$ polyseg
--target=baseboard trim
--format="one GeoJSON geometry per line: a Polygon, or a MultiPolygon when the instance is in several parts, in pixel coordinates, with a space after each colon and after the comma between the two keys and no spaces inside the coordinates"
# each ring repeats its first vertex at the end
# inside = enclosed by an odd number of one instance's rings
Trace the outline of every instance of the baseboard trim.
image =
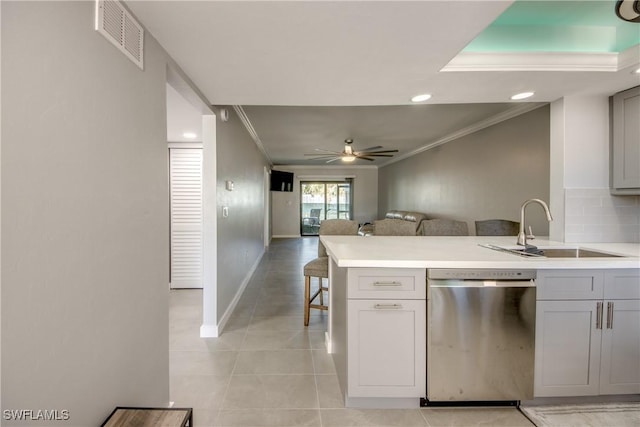
{"type": "Polygon", "coordinates": [[[273,235],[272,238],[299,238],[302,236],[299,234],[297,235],[273,235]]]}
{"type": "MultiPolygon", "coordinates": [[[[243,280],[234,297],[217,324],[216,331],[219,334],[215,336],[219,336],[223,332],[227,322],[233,313],[248,284],[256,270],[264,255],[266,251],[263,249],[243,280]]],[[[202,336],[203,330],[201,326],[201,338],[202,336]]]]}
{"type": "Polygon", "coordinates": [[[358,408],[391,409],[405,409],[420,408],[420,398],[388,398],[366,397],[345,397],[345,407],[358,408]]]}
{"type": "Polygon", "coordinates": [[[200,337],[203,338],[215,338],[219,336],[219,332],[218,327],[217,325],[206,324],[202,324],[200,328],[200,337]]]}

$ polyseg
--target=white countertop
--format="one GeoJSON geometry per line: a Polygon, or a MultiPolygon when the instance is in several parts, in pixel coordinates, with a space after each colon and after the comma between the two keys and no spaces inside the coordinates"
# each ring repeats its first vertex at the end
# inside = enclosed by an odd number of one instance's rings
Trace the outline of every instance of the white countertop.
{"type": "Polygon", "coordinates": [[[640,244],[628,243],[565,243],[546,240],[538,238],[529,242],[543,249],[547,247],[592,249],[626,257],[600,258],[529,258],[493,250],[479,246],[481,244],[491,244],[504,247],[516,248],[516,236],[468,236],[462,237],[442,236],[320,236],[330,257],[334,259],[339,267],[432,268],[486,268],[573,269],[596,268],[640,268],[640,244]]]}

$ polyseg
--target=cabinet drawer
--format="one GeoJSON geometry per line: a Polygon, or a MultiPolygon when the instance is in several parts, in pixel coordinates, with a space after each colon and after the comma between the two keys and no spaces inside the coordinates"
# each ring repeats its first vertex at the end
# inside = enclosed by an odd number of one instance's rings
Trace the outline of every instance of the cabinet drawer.
{"type": "Polygon", "coordinates": [[[348,299],[426,299],[426,269],[362,268],[350,268],[348,272],[348,299]]]}
{"type": "Polygon", "coordinates": [[[537,290],[537,300],[578,300],[603,299],[604,277],[604,272],[601,270],[539,270],[537,276],[536,284],[537,290]]]}
{"type": "Polygon", "coordinates": [[[634,269],[629,270],[610,270],[605,273],[604,298],[607,299],[640,299],[640,270],[634,269]]]}

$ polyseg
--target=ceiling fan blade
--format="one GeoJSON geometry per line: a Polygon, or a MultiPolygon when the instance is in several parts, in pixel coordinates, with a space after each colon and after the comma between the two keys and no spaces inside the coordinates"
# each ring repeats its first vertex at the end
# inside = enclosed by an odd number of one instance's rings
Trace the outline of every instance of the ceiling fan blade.
{"type": "Polygon", "coordinates": [[[338,160],[342,158],[342,156],[338,156],[336,157],[326,161],[326,163],[330,163],[338,160]]]}
{"type": "Polygon", "coordinates": [[[367,160],[370,161],[374,161],[374,159],[369,157],[361,156],[355,156],[359,159],[367,160]]]}
{"type": "Polygon", "coordinates": [[[386,154],[370,153],[366,153],[368,154],[364,154],[361,156],[370,157],[393,157],[393,155],[391,154],[386,154]]]}
{"type": "Polygon", "coordinates": [[[341,152],[334,151],[322,149],[316,148],[313,150],[320,152],[330,153],[335,154],[341,154],[341,152]]]}
{"type": "Polygon", "coordinates": [[[396,153],[399,151],[397,150],[382,150],[378,151],[360,152],[357,153],[365,155],[374,154],[381,154],[396,153]]]}
{"type": "Polygon", "coordinates": [[[331,154],[313,153],[307,153],[303,155],[305,156],[309,156],[322,157],[333,157],[339,155],[337,154],[331,154]]]}
{"type": "Polygon", "coordinates": [[[372,150],[376,150],[384,147],[380,146],[372,146],[374,147],[370,147],[356,151],[359,152],[367,152],[372,150]]]}

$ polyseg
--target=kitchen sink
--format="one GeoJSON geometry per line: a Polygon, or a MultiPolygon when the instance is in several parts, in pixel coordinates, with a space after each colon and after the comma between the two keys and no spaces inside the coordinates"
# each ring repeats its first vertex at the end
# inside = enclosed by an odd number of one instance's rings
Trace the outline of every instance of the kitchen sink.
{"type": "Polygon", "coordinates": [[[579,258],[602,257],[622,257],[619,255],[611,254],[588,249],[576,248],[549,248],[547,249],[543,249],[543,256],[550,258],[579,258]]]}
{"type": "Polygon", "coordinates": [[[613,258],[623,257],[624,256],[582,248],[538,248],[534,247],[522,248],[510,248],[487,244],[488,245],[479,245],[481,246],[490,249],[508,253],[524,257],[565,258],[613,258]]]}

